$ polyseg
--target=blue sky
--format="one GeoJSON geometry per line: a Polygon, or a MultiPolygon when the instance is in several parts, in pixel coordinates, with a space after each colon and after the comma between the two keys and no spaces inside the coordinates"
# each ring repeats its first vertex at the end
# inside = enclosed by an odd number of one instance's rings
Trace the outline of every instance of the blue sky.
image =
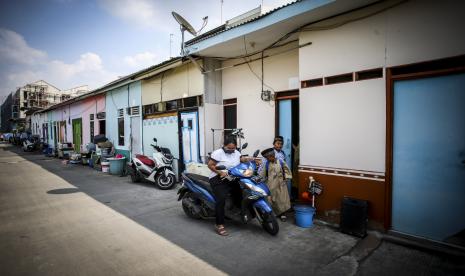
{"type": "MultiPolygon", "coordinates": [[[[116,78],[160,62],[169,58],[170,46],[170,33],[174,34],[173,39],[172,56],[179,54],[180,36],[179,27],[171,16],[171,11],[176,11],[185,17],[196,28],[200,27],[203,16],[209,16],[209,21],[205,31],[220,25],[221,0],[63,0],[0,0],[0,101],[15,88],[37,80],[43,79],[62,89],[66,89],[86,84],[91,88],[96,88],[116,78]]],[[[223,21],[263,4],[265,11],[282,5],[292,0],[245,0],[239,1],[223,0],[223,21]]]]}

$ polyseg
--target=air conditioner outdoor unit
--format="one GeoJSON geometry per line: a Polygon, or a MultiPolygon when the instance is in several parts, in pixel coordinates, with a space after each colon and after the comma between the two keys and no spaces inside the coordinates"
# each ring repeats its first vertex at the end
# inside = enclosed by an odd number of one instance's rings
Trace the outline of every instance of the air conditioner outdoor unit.
{"type": "Polygon", "coordinates": [[[135,116],[140,115],[140,107],[138,106],[132,106],[134,107],[129,107],[125,110],[127,110],[127,114],[131,116],[135,116]]]}
{"type": "Polygon", "coordinates": [[[162,112],[166,111],[166,102],[160,102],[159,104],[158,102],[158,106],[157,110],[160,112],[162,112]]]}

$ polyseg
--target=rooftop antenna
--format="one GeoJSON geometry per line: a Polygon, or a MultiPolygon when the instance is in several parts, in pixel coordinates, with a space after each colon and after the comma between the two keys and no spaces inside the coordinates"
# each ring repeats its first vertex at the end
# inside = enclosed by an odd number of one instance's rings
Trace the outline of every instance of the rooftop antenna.
{"type": "Polygon", "coordinates": [[[223,5],[224,1],[222,0],[220,0],[220,7],[221,5],[220,10],[220,25],[223,24],[223,5]]]}
{"type": "Polygon", "coordinates": [[[176,21],[179,23],[182,36],[181,47],[181,55],[184,57],[186,53],[184,49],[185,45],[184,38],[184,33],[186,30],[195,37],[196,36],[200,33],[203,28],[207,25],[208,20],[208,16],[203,17],[203,22],[202,27],[198,30],[197,31],[193,28],[191,24],[180,15],[177,13],[173,11],[172,14],[176,21]]]}
{"type": "Polygon", "coordinates": [[[172,47],[173,37],[173,33],[170,33],[170,47],[169,51],[170,49],[169,53],[169,57],[171,60],[172,56],[172,47]]]}

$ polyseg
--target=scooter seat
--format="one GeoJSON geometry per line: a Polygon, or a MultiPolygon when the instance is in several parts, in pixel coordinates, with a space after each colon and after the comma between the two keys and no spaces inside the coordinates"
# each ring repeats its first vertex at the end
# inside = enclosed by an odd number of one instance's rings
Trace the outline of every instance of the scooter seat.
{"type": "Polygon", "coordinates": [[[149,158],[148,157],[144,155],[136,154],[136,158],[138,159],[144,164],[151,167],[154,167],[155,165],[154,161],[149,158]]]}
{"type": "Polygon", "coordinates": [[[209,182],[209,178],[204,176],[190,173],[186,173],[185,175],[189,178],[193,180],[195,183],[208,191],[212,193],[212,189],[210,184],[209,182]]]}

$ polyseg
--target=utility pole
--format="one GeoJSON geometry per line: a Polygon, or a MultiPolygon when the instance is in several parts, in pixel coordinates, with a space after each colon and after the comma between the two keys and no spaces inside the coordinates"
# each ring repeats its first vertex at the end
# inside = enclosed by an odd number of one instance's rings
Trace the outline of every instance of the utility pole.
{"type": "Polygon", "coordinates": [[[220,25],[223,24],[223,4],[224,0],[220,0],[221,9],[220,14],[220,21],[221,19],[220,25]]]}

